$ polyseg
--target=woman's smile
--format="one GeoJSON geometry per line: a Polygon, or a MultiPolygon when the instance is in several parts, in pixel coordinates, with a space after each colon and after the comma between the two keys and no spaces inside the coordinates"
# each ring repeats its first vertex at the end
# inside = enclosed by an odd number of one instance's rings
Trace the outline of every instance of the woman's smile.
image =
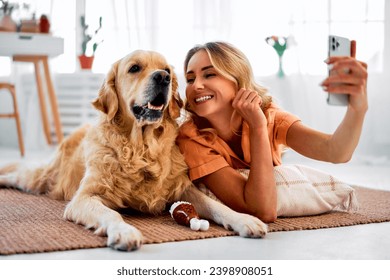
{"type": "Polygon", "coordinates": [[[209,95],[204,95],[206,96],[202,96],[195,98],[195,104],[198,104],[203,103],[213,98],[215,96],[209,95]]]}

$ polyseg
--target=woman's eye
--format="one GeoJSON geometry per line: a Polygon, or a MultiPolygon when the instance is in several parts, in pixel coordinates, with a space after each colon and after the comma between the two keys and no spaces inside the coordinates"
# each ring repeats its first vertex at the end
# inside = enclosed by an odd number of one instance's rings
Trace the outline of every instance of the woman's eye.
{"type": "Polygon", "coordinates": [[[187,78],[186,82],[188,83],[186,84],[190,84],[193,83],[195,79],[193,78],[187,78]]]}
{"type": "Polygon", "coordinates": [[[142,68],[138,65],[134,65],[132,66],[131,66],[128,72],[131,73],[136,73],[140,71],[141,69],[142,68]]]}
{"type": "Polygon", "coordinates": [[[213,73],[209,73],[204,76],[207,78],[217,76],[213,73]]]}

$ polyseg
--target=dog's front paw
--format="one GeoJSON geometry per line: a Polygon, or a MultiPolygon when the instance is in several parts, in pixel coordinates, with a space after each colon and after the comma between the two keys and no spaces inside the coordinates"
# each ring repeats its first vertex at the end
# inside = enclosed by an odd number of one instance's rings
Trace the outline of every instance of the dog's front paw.
{"type": "Polygon", "coordinates": [[[141,232],[132,225],[122,222],[112,225],[110,225],[107,230],[107,245],[112,248],[122,251],[131,251],[136,250],[140,248],[143,242],[143,237],[141,232]]]}
{"type": "Polygon", "coordinates": [[[251,215],[239,213],[237,213],[237,216],[232,219],[228,224],[224,225],[225,227],[226,228],[232,230],[237,233],[241,236],[244,237],[257,238],[261,238],[265,236],[267,232],[268,228],[266,224],[259,219],[251,215]]]}

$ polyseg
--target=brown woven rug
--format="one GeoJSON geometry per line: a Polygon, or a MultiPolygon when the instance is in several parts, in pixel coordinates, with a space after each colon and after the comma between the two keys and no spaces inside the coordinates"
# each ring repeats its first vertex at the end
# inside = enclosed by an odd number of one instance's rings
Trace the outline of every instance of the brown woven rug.
{"type": "MultiPolygon", "coordinates": [[[[92,231],[85,229],[84,227],[62,219],[65,202],[51,200],[44,196],[33,195],[20,192],[15,189],[0,189],[0,254],[5,255],[21,253],[35,253],[76,249],[106,247],[106,238],[94,235],[92,231]]],[[[327,228],[390,221],[390,192],[356,187],[357,195],[360,205],[360,209],[356,214],[337,212],[315,216],[291,218],[282,218],[269,225],[269,232],[327,228]]],[[[171,218],[168,213],[162,216],[155,217],[132,213],[133,215],[125,216],[125,220],[137,227],[144,235],[146,244],[229,236],[235,234],[213,224],[207,232],[195,232],[186,227],[178,225],[171,218]]]]}

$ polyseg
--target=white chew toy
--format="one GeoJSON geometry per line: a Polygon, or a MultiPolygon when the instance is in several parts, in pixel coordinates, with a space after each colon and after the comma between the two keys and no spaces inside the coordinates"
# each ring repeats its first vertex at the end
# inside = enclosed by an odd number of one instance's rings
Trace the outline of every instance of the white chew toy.
{"type": "Polygon", "coordinates": [[[209,222],[206,220],[194,218],[193,217],[190,221],[190,228],[195,231],[201,230],[202,231],[207,231],[209,228],[209,222]]]}

